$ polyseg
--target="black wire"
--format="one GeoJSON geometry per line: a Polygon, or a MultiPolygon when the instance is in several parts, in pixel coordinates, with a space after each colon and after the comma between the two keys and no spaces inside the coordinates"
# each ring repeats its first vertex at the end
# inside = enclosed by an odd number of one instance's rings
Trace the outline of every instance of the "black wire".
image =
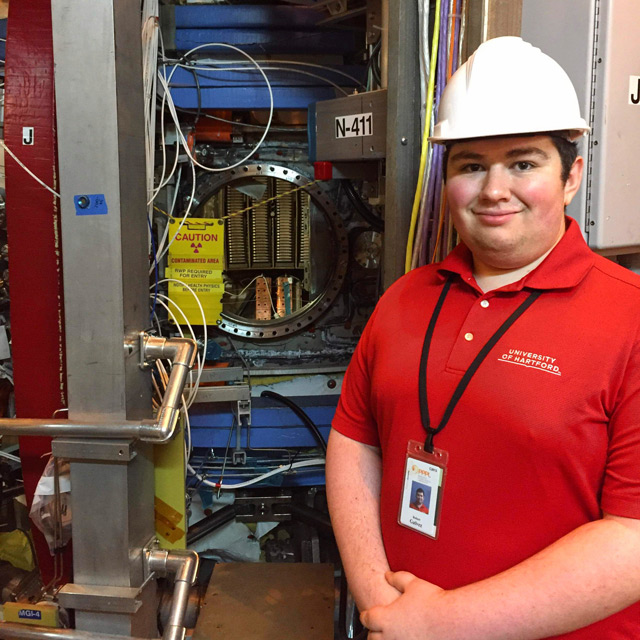
{"type": "Polygon", "coordinates": [[[325,457],[327,452],[327,446],[325,441],[317,426],[315,424],[301,407],[291,400],[273,391],[266,390],[261,393],[261,397],[269,398],[277,401],[291,409],[296,415],[308,428],[312,433],[314,437],[323,450],[325,457]]]}
{"type": "Polygon", "coordinates": [[[192,74],[194,78],[197,95],[197,111],[195,116],[194,125],[196,125],[199,120],[201,114],[202,106],[202,97],[200,84],[199,82],[197,70],[193,67],[188,67],[192,74]]]}
{"type": "Polygon", "coordinates": [[[352,205],[365,221],[369,223],[374,230],[380,232],[384,231],[384,221],[370,210],[357,193],[350,180],[343,180],[344,189],[347,197],[352,205]]]}
{"type": "Polygon", "coordinates": [[[374,80],[379,87],[381,84],[380,65],[379,60],[381,49],[381,39],[379,39],[374,46],[371,52],[369,59],[367,63],[367,71],[371,70],[374,80]]]}

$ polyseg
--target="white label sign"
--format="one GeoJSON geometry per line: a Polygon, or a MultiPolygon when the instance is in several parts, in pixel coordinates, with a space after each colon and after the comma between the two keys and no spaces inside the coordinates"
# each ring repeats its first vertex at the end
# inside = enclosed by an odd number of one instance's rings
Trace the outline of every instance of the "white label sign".
{"type": "Polygon", "coordinates": [[[351,115],[335,117],[335,135],[336,139],[352,137],[364,137],[373,135],[373,113],[362,113],[351,115]]]}
{"type": "Polygon", "coordinates": [[[640,104],[640,76],[630,76],[629,91],[629,104],[636,105],[640,104]]]}
{"type": "Polygon", "coordinates": [[[34,127],[22,127],[22,145],[34,145],[34,127]]]}

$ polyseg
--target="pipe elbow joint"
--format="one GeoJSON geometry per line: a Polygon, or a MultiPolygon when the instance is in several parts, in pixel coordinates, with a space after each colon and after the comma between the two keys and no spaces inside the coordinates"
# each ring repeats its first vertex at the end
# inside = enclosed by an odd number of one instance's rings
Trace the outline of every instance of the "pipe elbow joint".
{"type": "Polygon", "coordinates": [[[197,346],[195,341],[187,338],[175,337],[177,338],[168,338],[146,335],[144,339],[144,358],[148,360],[167,359],[171,360],[174,365],[179,364],[186,366],[191,369],[195,362],[197,351],[197,346]]]}

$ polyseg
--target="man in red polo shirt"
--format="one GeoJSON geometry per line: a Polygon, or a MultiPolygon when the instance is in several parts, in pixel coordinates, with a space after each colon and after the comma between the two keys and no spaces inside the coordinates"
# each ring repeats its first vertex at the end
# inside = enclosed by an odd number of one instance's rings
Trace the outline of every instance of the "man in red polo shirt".
{"type": "Polygon", "coordinates": [[[640,638],[640,383],[640,278],[588,250],[577,224],[563,213],[579,187],[584,166],[573,141],[587,131],[571,81],[553,60],[518,38],[500,38],[484,43],[452,78],[444,93],[432,141],[446,145],[446,194],[461,243],[442,263],[413,270],[387,290],[370,319],[349,368],[330,437],[327,464],[327,488],[332,521],[349,582],[371,640],[529,640],[554,637],[579,640],[630,640],[640,638]],[[413,481],[430,487],[429,515],[407,508],[413,481]]]}
{"type": "Polygon", "coordinates": [[[429,512],[428,507],[424,503],[424,490],[421,488],[417,488],[415,495],[415,501],[410,503],[410,507],[415,510],[423,513],[428,514],[429,512]]]}

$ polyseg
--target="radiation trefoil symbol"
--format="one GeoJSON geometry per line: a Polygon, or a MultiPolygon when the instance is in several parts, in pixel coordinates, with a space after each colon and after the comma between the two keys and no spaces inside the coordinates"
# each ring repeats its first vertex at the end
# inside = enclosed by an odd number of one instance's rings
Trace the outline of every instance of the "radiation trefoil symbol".
{"type": "Polygon", "coordinates": [[[190,245],[192,246],[190,247],[194,249],[194,253],[199,253],[199,249],[202,248],[202,244],[200,243],[197,244],[193,243],[190,245]]]}

